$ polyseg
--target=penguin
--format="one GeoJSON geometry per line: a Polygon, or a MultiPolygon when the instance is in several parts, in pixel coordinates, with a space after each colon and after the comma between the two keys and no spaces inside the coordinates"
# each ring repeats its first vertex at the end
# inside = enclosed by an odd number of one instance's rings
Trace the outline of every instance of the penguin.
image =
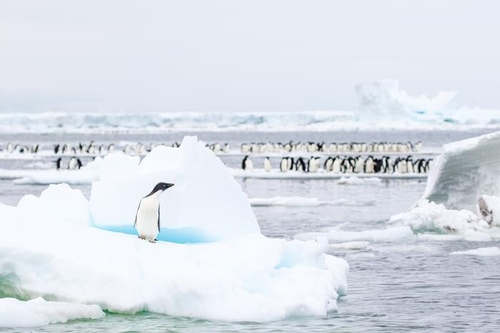
{"type": "Polygon", "coordinates": [[[246,155],[243,160],[242,163],[242,169],[246,171],[251,171],[253,168],[253,163],[249,157],[250,156],[246,155]]]}
{"type": "Polygon", "coordinates": [[[364,172],[370,174],[375,172],[375,166],[373,156],[369,155],[364,164],[364,172]]]}
{"type": "Polygon", "coordinates": [[[303,172],[307,172],[307,169],[306,164],[303,158],[301,157],[299,157],[296,161],[295,165],[295,169],[298,171],[303,172]]]}
{"type": "Polygon", "coordinates": [[[364,160],[360,157],[362,156],[357,156],[355,159],[355,163],[354,172],[357,173],[363,173],[364,171],[364,160]]]}
{"type": "Polygon", "coordinates": [[[241,152],[244,153],[249,153],[250,151],[250,146],[246,143],[242,143],[241,146],[241,152]]]}
{"type": "Polygon", "coordinates": [[[340,157],[338,156],[336,156],[333,160],[332,168],[332,172],[336,173],[340,173],[341,171],[341,163],[342,161],[340,157]]]}
{"type": "Polygon", "coordinates": [[[107,151],[108,149],[108,153],[110,153],[114,151],[114,144],[112,143],[111,142],[108,146],[107,151]]]}
{"type": "Polygon", "coordinates": [[[288,170],[288,159],[285,157],[284,156],[281,160],[280,165],[280,171],[283,172],[287,172],[288,170]]]}
{"type": "Polygon", "coordinates": [[[175,185],[171,183],[160,182],[155,186],[151,192],[140,200],[137,210],[134,225],[138,233],[138,238],[146,240],[152,243],[156,243],[156,238],[160,230],[160,196],[162,192],[175,185]]]}
{"type": "Polygon", "coordinates": [[[482,195],[478,200],[477,207],[478,210],[480,214],[487,223],[491,225],[494,219],[493,212],[488,206],[486,202],[483,197],[482,195]]]}
{"type": "Polygon", "coordinates": [[[334,160],[331,156],[327,158],[324,163],[323,168],[325,172],[329,172],[333,171],[333,164],[334,160]]]}
{"type": "Polygon", "coordinates": [[[230,145],[227,143],[226,142],[223,149],[224,153],[229,153],[230,151],[230,145]]]}
{"type": "Polygon", "coordinates": [[[294,162],[294,158],[290,157],[287,157],[288,161],[288,167],[289,171],[293,171],[294,169],[295,164],[294,162]]]}
{"type": "Polygon", "coordinates": [[[309,172],[314,173],[316,173],[318,171],[319,165],[318,161],[314,156],[310,156],[312,157],[308,160],[308,168],[309,172]]]}
{"type": "Polygon", "coordinates": [[[68,163],[68,169],[71,170],[76,170],[78,167],[78,162],[76,157],[74,156],[72,157],[71,157],[68,163]]]}
{"type": "Polygon", "coordinates": [[[61,169],[61,164],[62,158],[60,157],[55,161],[56,163],[56,169],[59,170],[61,169]]]}
{"type": "Polygon", "coordinates": [[[264,169],[266,172],[270,172],[272,168],[272,167],[269,157],[266,157],[264,161],[264,169]]]}

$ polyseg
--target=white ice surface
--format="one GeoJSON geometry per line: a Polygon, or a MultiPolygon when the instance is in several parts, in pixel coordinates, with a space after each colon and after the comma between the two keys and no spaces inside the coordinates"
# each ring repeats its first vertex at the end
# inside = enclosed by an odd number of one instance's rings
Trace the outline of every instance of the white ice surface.
{"type": "Polygon", "coordinates": [[[453,252],[450,254],[455,255],[464,255],[485,256],[500,256],[500,248],[496,247],[484,247],[486,248],[480,248],[471,250],[463,251],[459,251],[453,252]]]}
{"type": "Polygon", "coordinates": [[[103,317],[104,313],[99,306],[93,305],[71,304],[73,303],[46,301],[40,297],[29,301],[22,301],[12,298],[0,298],[0,328],[20,328],[37,327],[55,323],[64,323],[69,320],[82,319],[97,319],[103,317]]]}
{"type": "Polygon", "coordinates": [[[246,196],[218,159],[193,138],[187,138],[179,149],[158,147],[140,165],[127,158],[121,169],[104,171],[105,177],[94,183],[90,203],[77,191],[66,185],[52,185],[38,197],[25,196],[15,208],[0,203],[0,294],[23,299],[42,297],[79,304],[96,304],[106,311],[132,313],[143,310],[171,315],[228,321],[267,321],[299,316],[324,316],[337,308],[336,299],[347,291],[346,277],[349,267],[346,261],[326,254],[329,249],[327,242],[273,239],[262,236],[246,196]],[[139,198],[150,191],[158,180],[172,181],[177,185],[163,193],[162,213],[162,234],[169,242],[160,241],[154,244],[138,239],[132,227],[134,214],[139,198]]]}

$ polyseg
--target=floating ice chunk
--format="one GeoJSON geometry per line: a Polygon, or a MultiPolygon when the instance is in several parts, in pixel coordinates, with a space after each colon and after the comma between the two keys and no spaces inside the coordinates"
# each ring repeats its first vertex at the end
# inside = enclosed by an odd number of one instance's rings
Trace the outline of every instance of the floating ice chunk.
{"type": "Polygon", "coordinates": [[[306,242],[271,239],[258,234],[248,234],[217,242],[186,245],[162,242],[151,244],[138,239],[134,236],[109,232],[90,227],[71,224],[63,224],[52,227],[21,220],[9,223],[1,219],[2,229],[0,236],[0,275],[5,283],[0,284],[0,293],[49,296],[76,303],[97,304],[104,309],[114,312],[124,312],[151,311],[170,315],[229,321],[268,321],[297,316],[326,316],[327,312],[336,309],[336,298],[346,293],[348,264],[343,260],[324,254],[328,249],[328,245],[312,241],[306,242]]]}
{"type": "Polygon", "coordinates": [[[377,184],[381,183],[382,179],[375,177],[365,178],[361,178],[354,176],[350,177],[344,177],[340,178],[337,182],[337,184],[348,185],[356,185],[373,184],[377,184]]]}
{"type": "Polygon", "coordinates": [[[335,249],[340,249],[359,250],[363,250],[368,248],[369,244],[369,242],[365,241],[352,241],[354,242],[335,243],[330,245],[330,248],[335,249]]]}
{"type": "Polygon", "coordinates": [[[407,212],[395,215],[390,218],[390,222],[410,226],[416,232],[421,233],[426,231],[441,232],[453,232],[464,233],[469,230],[474,229],[482,230],[489,227],[488,224],[473,213],[467,210],[449,210],[442,204],[438,204],[424,200],[407,212]]]}
{"type": "Polygon", "coordinates": [[[65,302],[56,302],[46,301],[41,298],[34,299],[29,301],[21,301],[11,298],[0,298],[0,328],[22,328],[43,326],[53,323],[64,323],[69,320],[82,319],[97,319],[103,317],[104,313],[99,306],[95,305],[74,304],[65,302]]]}
{"type": "Polygon", "coordinates": [[[500,256],[500,248],[496,247],[487,247],[485,248],[480,248],[471,250],[463,251],[459,251],[453,252],[450,254],[455,255],[465,255],[486,256],[500,256]]]}
{"type": "Polygon", "coordinates": [[[321,202],[318,198],[296,197],[272,197],[270,198],[250,198],[249,201],[252,206],[312,206],[318,206],[326,203],[321,202]]]}
{"type": "Polygon", "coordinates": [[[179,148],[170,148],[159,146],[147,155],[139,165],[137,160],[127,162],[127,169],[114,176],[110,167],[110,174],[93,183],[90,200],[90,206],[95,225],[102,228],[114,228],[121,226],[132,226],[139,200],[151,191],[155,184],[161,181],[174,183],[176,185],[161,195],[161,227],[167,229],[191,228],[190,230],[206,235],[207,239],[219,239],[227,236],[261,232],[246,195],[241,191],[241,187],[231,176],[222,162],[195,137],[185,137],[179,148]]]}

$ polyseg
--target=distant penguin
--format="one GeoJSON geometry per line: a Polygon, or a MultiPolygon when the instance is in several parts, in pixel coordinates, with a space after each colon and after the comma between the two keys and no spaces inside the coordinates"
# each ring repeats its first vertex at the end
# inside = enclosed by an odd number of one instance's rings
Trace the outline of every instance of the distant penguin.
{"type": "Polygon", "coordinates": [[[312,157],[308,160],[308,171],[311,173],[315,173],[317,172],[319,167],[318,162],[318,161],[314,156],[310,156],[312,157]]]}
{"type": "Polygon", "coordinates": [[[335,173],[340,173],[341,171],[341,167],[342,159],[338,156],[336,156],[333,160],[332,168],[332,172],[335,173]]]}
{"type": "Polygon", "coordinates": [[[246,171],[251,171],[253,168],[253,163],[249,157],[248,155],[246,156],[245,156],[242,162],[242,169],[246,171]]]}
{"type": "Polygon", "coordinates": [[[269,157],[266,157],[264,161],[264,169],[266,172],[270,172],[272,168],[272,167],[269,157]]]}
{"type": "Polygon", "coordinates": [[[357,156],[355,159],[355,163],[354,172],[357,173],[363,173],[364,171],[364,160],[360,157],[362,156],[357,156]]]}
{"type": "Polygon", "coordinates": [[[283,172],[287,172],[288,170],[288,159],[285,157],[281,159],[280,166],[280,171],[283,172]]]}
{"type": "Polygon", "coordinates": [[[54,153],[57,154],[59,153],[60,148],[60,144],[56,144],[54,147],[54,153]]]}
{"type": "Polygon", "coordinates": [[[373,158],[371,155],[366,159],[364,167],[364,172],[366,173],[370,173],[370,174],[375,172],[375,167],[373,158]]]}
{"type": "Polygon", "coordinates": [[[306,164],[303,158],[301,157],[299,157],[296,161],[295,169],[300,172],[307,172],[307,169],[306,164]]]}
{"type": "Polygon", "coordinates": [[[140,200],[137,210],[135,219],[134,226],[138,232],[138,237],[141,239],[147,240],[152,243],[154,243],[160,230],[160,196],[162,192],[175,185],[174,184],[161,182],[155,186],[151,192],[140,200]]]}
{"type": "Polygon", "coordinates": [[[289,171],[293,171],[294,169],[295,164],[294,162],[294,158],[290,157],[287,157],[288,161],[288,167],[289,171]]]}
{"type": "Polygon", "coordinates": [[[108,146],[107,151],[108,149],[108,153],[110,153],[114,151],[114,144],[112,143],[111,142],[108,146]]]}
{"type": "Polygon", "coordinates": [[[61,164],[62,158],[60,157],[55,161],[56,163],[56,169],[59,170],[61,169],[61,164]]]}
{"type": "Polygon", "coordinates": [[[494,217],[493,216],[493,212],[488,206],[486,202],[483,197],[482,195],[478,200],[477,208],[480,214],[487,223],[491,225],[493,221],[494,217]]]}
{"type": "Polygon", "coordinates": [[[327,158],[324,163],[323,168],[325,172],[329,172],[333,171],[333,164],[334,160],[331,156],[327,158]]]}
{"type": "Polygon", "coordinates": [[[73,156],[74,157],[71,157],[68,163],[68,169],[70,170],[74,170],[78,169],[78,162],[77,158],[73,156]]]}

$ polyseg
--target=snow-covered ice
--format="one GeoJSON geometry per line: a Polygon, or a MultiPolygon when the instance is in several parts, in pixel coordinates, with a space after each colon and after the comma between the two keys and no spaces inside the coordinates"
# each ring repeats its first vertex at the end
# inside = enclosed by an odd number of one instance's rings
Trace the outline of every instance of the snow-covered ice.
{"type": "Polygon", "coordinates": [[[66,302],[60,302],[46,301],[42,298],[38,298],[28,301],[22,301],[12,298],[0,298],[0,328],[20,328],[37,327],[55,323],[64,323],[69,320],[82,319],[97,319],[103,317],[104,313],[98,305],[90,305],[74,304],[66,302]]]}
{"type": "Polygon", "coordinates": [[[7,296],[25,299],[39,296],[79,304],[96,304],[106,311],[132,313],[143,310],[171,315],[228,321],[268,321],[297,316],[324,316],[337,307],[336,298],[346,293],[348,265],[346,261],[327,254],[328,242],[273,239],[263,237],[246,196],[217,157],[194,138],[186,137],[180,148],[157,147],[140,163],[134,158],[119,156],[121,169],[116,170],[103,164],[100,180],[93,183],[91,198],[88,202],[82,194],[66,185],[52,185],[38,197],[25,196],[16,208],[0,204],[0,292],[7,296]],[[177,184],[162,195],[162,233],[158,238],[172,241],[153,244],[139,239],[132,227],[138,202],[160,180],[177,184]]]}

